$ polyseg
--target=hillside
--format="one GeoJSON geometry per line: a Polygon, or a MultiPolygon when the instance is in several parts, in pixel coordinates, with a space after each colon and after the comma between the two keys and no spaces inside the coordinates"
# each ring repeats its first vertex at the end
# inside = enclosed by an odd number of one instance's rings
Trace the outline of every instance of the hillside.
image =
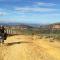
{"type": "Polygon", "coordinates": [[[2,50],[2,55],[0,54],[0,60],[60,60],[60,43],[55,41],[56,42],[49,42],[49,39],[41,38],[43,39],[38,39],[38,36],[33,36],[35,37],[24,35],[19,35],[17,36],[12,36],[7,38],[7,40],[6,40],[4,45],[0,46],[0,52],[1,54],[1,48],[2,50]]]}

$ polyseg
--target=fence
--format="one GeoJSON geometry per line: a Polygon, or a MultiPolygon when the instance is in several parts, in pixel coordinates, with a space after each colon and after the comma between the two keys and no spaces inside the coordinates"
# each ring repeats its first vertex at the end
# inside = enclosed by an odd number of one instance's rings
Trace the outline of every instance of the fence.
{"type": "Polygon", "coordinates": [[[13,35],[17,34],[21,34],[20,29],[6,29],[6,33],[9,34],[13,35]]]}

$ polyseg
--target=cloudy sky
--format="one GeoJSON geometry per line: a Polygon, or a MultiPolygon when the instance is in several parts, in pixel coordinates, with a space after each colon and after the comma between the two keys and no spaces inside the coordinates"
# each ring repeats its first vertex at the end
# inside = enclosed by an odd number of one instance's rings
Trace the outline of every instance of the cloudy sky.
{"type": "Polygon", "coordinates": [[[49,23],[60,22],[60,0],[0,0],[0,22],[14,22],[27,23],[39,23],[37,24],[42,23],[49,23]]]}

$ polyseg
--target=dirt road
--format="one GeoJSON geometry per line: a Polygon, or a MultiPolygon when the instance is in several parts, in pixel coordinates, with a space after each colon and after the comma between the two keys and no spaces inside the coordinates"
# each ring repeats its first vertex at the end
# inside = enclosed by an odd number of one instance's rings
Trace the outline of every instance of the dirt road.
{"type": "Polygon", "coordinates": [[[4,46],[3,44],[1,48],[0,46],[0,52],[2,47],[2,55],[3,59],[0,59],[1,60],[60,60],[60,43],[58,42],[49,42],[48,39],[43,39],[45,38],[41,39],[37,39],[31,40],[33,39],[32,36],[27,36],[21,35],[17,36],[8,37],[7,40],[6,39],[4,46]]]}

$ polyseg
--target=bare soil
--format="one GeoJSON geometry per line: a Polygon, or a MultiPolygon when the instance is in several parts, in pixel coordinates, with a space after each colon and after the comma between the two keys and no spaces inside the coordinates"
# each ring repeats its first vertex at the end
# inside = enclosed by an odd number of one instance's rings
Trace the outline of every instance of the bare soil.
{"type": "Polygon", "coordinates": [[[0,60],[60,60],[60,42],[54,41],[55,42],[50,42],[49,39],[44,38],[40,39],[36,36],[32,37],[33,36],[22,35],[18,35],[16,36],[12,36],[7,38],[7,40],[5,40],[5,44],[1,45],[0,46],[0,60]]]}

